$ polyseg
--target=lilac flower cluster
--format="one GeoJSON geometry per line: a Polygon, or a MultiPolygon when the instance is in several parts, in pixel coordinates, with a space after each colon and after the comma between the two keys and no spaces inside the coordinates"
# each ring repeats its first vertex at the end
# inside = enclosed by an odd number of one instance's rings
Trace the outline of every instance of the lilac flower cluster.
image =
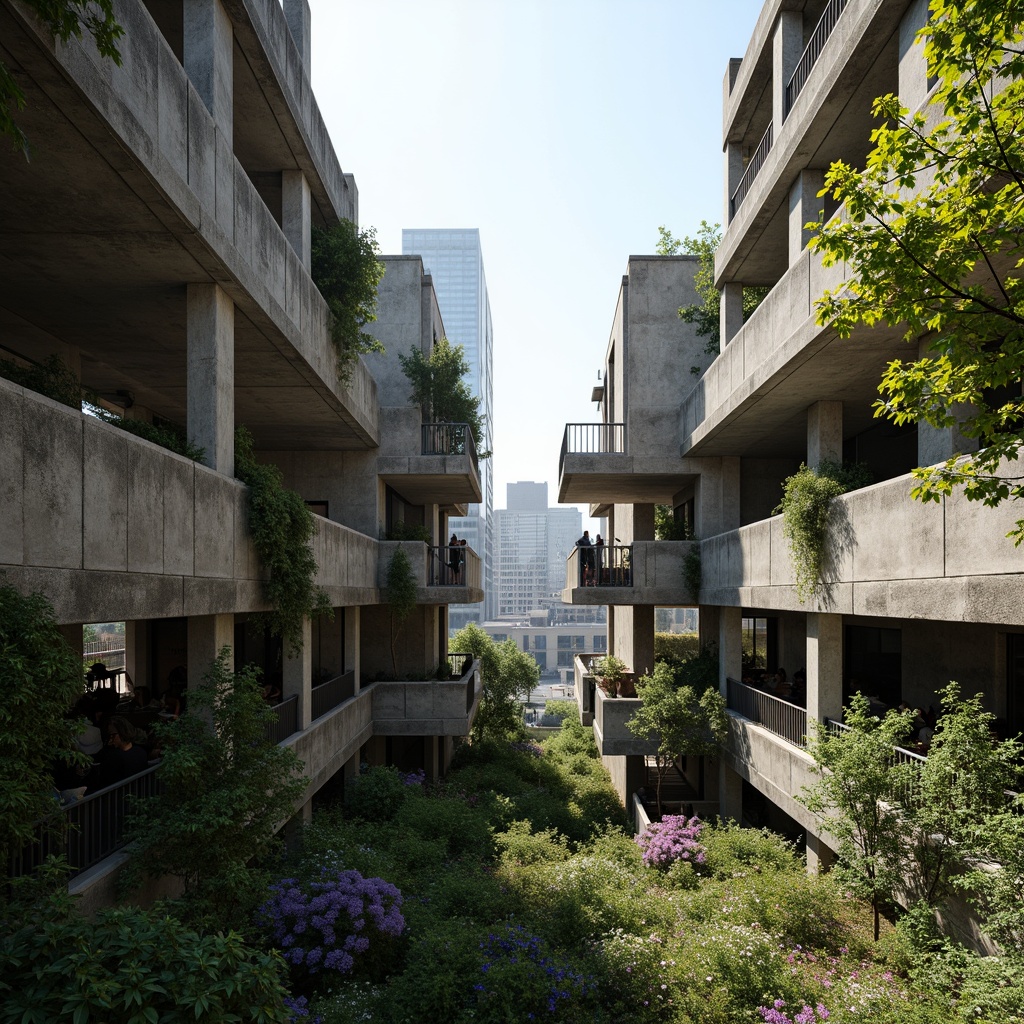
{"type": "Polygon", "coordinates": [[[426,780],[426,775],[424,769],[419,769],[406,773],[399,773],[403,784],[407,786],[422,786],[426,780]]]}
{"type": "Polygon", "coordinates": [[[661,821],[652,823],[635,839],[643,854],[643,862],[649,866],[665,868],[677,860],[683,860],[695,864],[703,864],[705,860],[705,851],[698,839],[705,825],[695,816],[689,819],[682,815],[664,815],[661,821]]]}
{"type": "Polygon", "coordinates": [[[325,868],[320,879],[303,888],[296,879],[284,879],[271,887],[271,896],[258,910],[259,922],[267,929],[288,963],[313,975],[323,970],[349,974],[355,965],[355,958],[367,953],[373,934],[397,938],[405,931],[405,920],[400,911],[403,896],[396,887],[380,878],[365,878],[356,870],[329,871],[325,868]]]}
{"type": "Polygon", "coordinates": [[[479,944],[484,956],[481,966],[482,980],[474,985],[479,1020],[507,1020],[506,1010],[513,1006],[522,1019],[533,1020],[540,1016],[556,1013],[561,1002],[584,996],[591,991],[592,986],[585,976],[568,965],[555,963],[547,954],[544,941],[521,926],[508,924],[504,932],[488,934],[487,940],[479,944]]]}
{"type": "Polygon", "coordinates": [[[285,1008],[290,1011],[289,1024],[294,1024],[301,1020],[308,1021],[308,1024],[322,1024],[323,1018],[318,1014],[315,1018],[310,1018],[307,998],[303,996],[293,998],[288,996],[283,1000],[285,1008]]]}
{"type": "Polygon", "coordinates": [[[804,1003],[800,1010],[796,1011],[792,1018],[785,1012],[786,1002],[781,999],[776,999],[771,1007],[760,1006],[758,1010],[765,1024],[817,1024],[828,1020],[830,1015],[826,1007],[819,1002],[814,1008],[804,1003]]]}
{"type": "Polygon", "coordinates": [[[510,748],[516,751],[538,758],[543,757],[543,749],[536,742],[528,741],[514,741],[509,744],[510,748]]]}

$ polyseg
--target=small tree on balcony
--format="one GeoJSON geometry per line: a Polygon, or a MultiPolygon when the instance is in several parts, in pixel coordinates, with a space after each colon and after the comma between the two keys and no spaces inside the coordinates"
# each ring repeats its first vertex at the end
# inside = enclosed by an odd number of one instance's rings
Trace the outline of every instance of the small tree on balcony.
{"type": "Polygon", "coordinates": [[[466,378],[470,370],[462,345],[452,346],[446,338],[441,338],[434,345],[429,358],[418,348],[411,349],[409,355],[399,355],[401,366],[412,387],[410,400],[421,406],[434,423],[468,423],[481,458],[490,456],[490,451],[484,451],[483,419],[480,413],[480,398],[474,395],[466,378]]]}

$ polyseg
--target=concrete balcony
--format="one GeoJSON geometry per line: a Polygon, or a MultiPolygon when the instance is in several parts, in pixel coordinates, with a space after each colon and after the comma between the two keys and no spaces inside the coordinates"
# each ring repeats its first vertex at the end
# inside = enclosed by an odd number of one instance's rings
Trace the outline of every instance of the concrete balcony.
{"type": "Polygon", "coordinates": [[[658,742],[654,735],[645,740],[638,737],[625,725],[641,707],[640,698],[610,698],[598,685],[595,689],[593,726],[595,740],[600,754],[605,757],[640,755],[654,755],[658,748],[658,742]]]}
{"type": "Polygon", "coordinates": [[[381,479],[399,493],[411,504],[419,505],[436,503],[453,514],[464,514],[468,504],[482,501],[476,444],[468,424],[440,423],[423,424],[419,407],[404,406],[381,408],[382,439],[378,463],[378,473],[381,479]]]}
{"type": "Polygon", "coordinates": [[[417,581],[417,603],[427,605],[475,603],[483,601],[481,558],[473,549],[466,546],[459,549],[462,560],[456,572],[452,567],[451,550],[448,546],[432,546],[416,541],[381,541],[380,548],[377,583],[382,593],[386,585],[388,567],[396,550],[401,547],[409,559],[414,577],[417,581]]]}
{"type": "Polygon", "coordinates": [[[833,501],[827,541],[828,559],[825,586],[803,605],[796,596],[793,569],[780,515],[701,541],[703,603],[713,605],[854,615],[1018,625],[1024,596],[1024,548],[1015,548],[1006,535],[1021,513],[1010,501],[995,509],[965,499],[960,492],[939,503],[920,503],[909,496],[915,480],[909,474],[844,495],[833,501]]]}
{"type": "Polygon", "coordinates": [[[577,548],[567,558],[566,585],[561,598],[567,603],[582,605],[648,605],[679,606],[695,604],[696,595],[691,594],[684,581],[684,563],[687,555],[698,543],[690,541],[635,541],[632,545],[577,548]],[[589,553],[592,559],[592,569],[583,565],[589,553]]]}
{"type": "Polygon", "coordinates": [[[397,736],[468,736],[482,693],[480,663],[469,655],[449,654],[449,661],[458,660],[459,678],[447,681],[377,682],[367,688],[372,694],[374,735],[397,736]]]}
{"type": "MultiPolygon", "coordinates": [[[[54,606],[58,621],[72,623],[172,617],[267,610],[262,591],[263,570],[247,530],[247,490],[241,483],[98,420],[0,378],[0,567],[19,590],[42,592],[54,606]]],[[[317,580],[335,605],[368,603],[377,600],[378,541],[318,516],[313,548],[319,568],[317,580]]]]}

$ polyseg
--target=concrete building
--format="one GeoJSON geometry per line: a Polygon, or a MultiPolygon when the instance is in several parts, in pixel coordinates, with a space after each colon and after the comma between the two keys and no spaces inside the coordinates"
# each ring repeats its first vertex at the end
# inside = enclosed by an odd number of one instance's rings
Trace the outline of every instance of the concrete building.
{"type": "MultiPolygon", "coordinates": [[[[403,229],[403,254],[420,255],[434,282],[449,341],[463,346],[470,369],[469,381],[474,395],[480,399],[480,410],[487,437],[475,439],[480,451],[491,449],[490,433],[493,422],[493,331],[479,233],[479,229],[403,229]]],[[[452,529],[482,557],[485,600],[483,605],[460,605],[450,609],[453,628],[471,621],[479,622],[496,614],[494,567],[495,552],[492,460],[485,459],[480,466],[482,498],[470,505],[466,515],[453,520],[452,529]]]]}
{"type": "MultiPolygon", "coordinates": [[[[950,678],[984,698],[1008,735],[1024,729],[1024,553],[1005,538],[1020,509],[985,507],[956,494],[937,505],[911,500],[911,470],[969,449],[955,430],[893,425],[872,416],[879,381],[886,361],[909,355],[899,329],[859,328],[848,342],[815,323],[814,299],[844,282],[845,266],[826,269],[808,248],[807,222],[817,218],[824,170],[836,158],[863,167],[869,144],[871,98],[894,91],[912,111],[928,103],[929,85],[922,48],[914,39],[928,12],[925,0],[859,0],[765,4],[743,58],[731,61],[724,79],[725,230],[716,261],[716,284],[721,290],[721,351],[709,361],[675,315],[676,306],[694,301],[686,258],[630,257],[606,350],[600,424],[567,428],[560,466],[559,501],[592,503],[592,514],[608,514],[627,548],[596,587],[580,587],[573,568],[566,594],[575,602],[610,604],[610,649],[639,672],[650,664],[653,605],[699,603],[701,636],[718,645],[722,687],[730,706],[730,728],[716,788],[722,812],[738,819],[755,806],[805,832],[811,863],[824,851],[819,823],[795,798],[812,774],[803,739],[813,723],[841,717],[844,700],[856,689],[926,709],[950,678]],[[837,498],[828,540],[829,563],[823,587],[804,604],[799,600],[781,518],[773,516],[784,479],[805,462],[812,468],[825,458],[865,462],[875,483],[837,498]],[[767,667],[807,673],[803,708],[740,685],[744,624],[763,639],[767,667]],[[652,504],[665,502],[694,527],[702,568],[699,596],[681,592],[681,564],[692,544],[654,541],[652,504]],[[743,323],[743,289],[757,285],[771,289],[752,316],[743,323]]],[[[600,739],[624,796],[636,785],[640,748],[606,730],[600,739]]]]}
{"type": "Polygon", "coordinates": [[[560,594],[564,584],[565,562],[582,532],[582,515],[578,509],[548,508],[548,483],[519,482],[507,484],[507,508],[495,510],[496,555],[495,586],[497,593],[497,618],[520,617],[542,607],[543,602],[560,594]]]}
{"type": "Polygon", "coordinates": [[[561,685],[571,687],[574,682],[575,662],[577,658],[588,659],[607,653],[607,634],[603,622],[574,622],[551,625],[544,614],[535,614],[518,621],[498,621],[485,623],[482,628],[494,640],[500,643],[512,638],[519,648],[533,657],[541,671],[541,678],[557,678],[561,685]]]}
{"type": "MultiPolygon", "coordinates": [[[[396,355],[418,345],[425,353],[445,333],[433,287],[419,257],[387,258],[376,331],[388,352],[357,362],[346,384],[339,380],[325,302],[310,276],[312,228],[358,217],[356,182],[343,172],[310,88],[310,15],[306,0],[167,3],[119,2],[121,66],[100,58],[88,40],[56,45],[22,6],[0,4],[0,57],[24,89],[28,106],[16,118],[31,142],[31,163],[9,149],[0,160],[0,317],[4,357],[28,366],[57,353],[102,403],[130,417],[179,425],[206,453],[195,463],[72,408],[0,379],[0,570],[11,585],[49,597],[71,643],[81,651],[83,622],[126,621],[125,661],[134,680],[160,693],[176,667],[197,681],[222,647],[277,674],[285,697],[278,709],[277,735],[301,757],[308,782],[304,808],[324,784],[356,769],[361,759],[445,770],[455,736],[467,735],[481,693],[476,663],[459,661],[453,682],[391,682],[391,632],[381,590],[397,541],[382,540],[403,524],[422,527],[432,542],[402,542],[417,578],[417,607],[398,637],[398,679],[427,680],[448,655],[447,603],[483,600],[480,558],[471,550],[459,585],[437,570],[451,518],[483,499],[476,455],[458,439],[446,449],[409,400],[396,355]],[[306,621],[301,652],[294,657],[249,620],[269,607],[261,584],[265,574],[247,527],[246,489],[234,476],[235,425],[251,430],[258,459],[272,462],[316,511],[317,580],[334,607],[334,620],[306,621]]],[[[79,878],[79,888],[103,893],[118,858],[106,857],[79,878]]]]}

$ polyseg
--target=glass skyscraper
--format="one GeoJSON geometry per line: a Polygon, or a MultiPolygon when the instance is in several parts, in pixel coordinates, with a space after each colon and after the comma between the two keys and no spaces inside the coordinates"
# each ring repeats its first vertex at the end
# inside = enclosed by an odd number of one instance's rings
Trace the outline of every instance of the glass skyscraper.
{"type": "MultiPolygon", "coordinates": [[[[402,255],[419,255],[432,278],[448,341],[463,346],[470,369],[470,385],[478,398],[486,437],[475,439],[479,451],[492,448],[490,433],[493,421],[493,341],[491,317],[478,229],[403,229],[402,255]]],[[[481,556],[485,597],[483,609],[478,605],[449,606],[450,627],[457,628],[466,622],[493,618],[495,613],[493,507],[493,471],[491,458],[480,461],[482,503],[470,506],[467,517],[451,519],[450,528],[468,543],[481,556]]]]}

